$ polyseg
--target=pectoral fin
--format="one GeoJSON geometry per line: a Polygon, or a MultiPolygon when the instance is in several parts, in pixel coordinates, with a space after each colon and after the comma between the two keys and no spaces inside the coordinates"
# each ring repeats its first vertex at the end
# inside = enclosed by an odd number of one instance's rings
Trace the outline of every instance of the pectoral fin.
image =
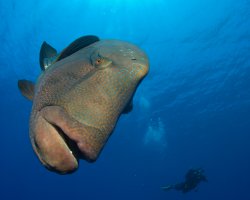
{"type": "Polygon", "coordinates": [[[33,82],[26,80],[18,80],[18,87],[21,92],[23,96],[32,101],[34,96],[35,84],[33,82]]]}
{"type": "Polygon", "coordinates": [[[133,99],[131,99],[123,111],[122,114],[127,114],[133,110],[133,99]]]}
{"type": "Polygon", "coordinates": [[[40,62],[40,66],[43,71],[51,65],[56,59],[57,53],[56,48],[55,50],[52,46],[45,42],[43,42],[43,43],[40,50],[40,56],[39,60],[40,62]]]}

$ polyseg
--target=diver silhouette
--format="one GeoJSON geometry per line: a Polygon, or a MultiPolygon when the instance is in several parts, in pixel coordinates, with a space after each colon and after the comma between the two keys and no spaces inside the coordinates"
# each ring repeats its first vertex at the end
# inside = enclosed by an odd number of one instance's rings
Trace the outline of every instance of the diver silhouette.
{"type": "Polygon", "coordinates": [[[174,189],[178,191],[182,191],[182,193],[186,193],[196,188],[200,182],[204,181],[207,182],[207,178],[206,177],[203,173],[204,173],[204,170],[202,168],[198,168],[196,169],[192,169],[188,170],[188,171],[185,176],[185,181],[180,183],[174,184],[173,184],[166,186],[161,187],[164,191],[168,191],[172,189],[174,189]]]}

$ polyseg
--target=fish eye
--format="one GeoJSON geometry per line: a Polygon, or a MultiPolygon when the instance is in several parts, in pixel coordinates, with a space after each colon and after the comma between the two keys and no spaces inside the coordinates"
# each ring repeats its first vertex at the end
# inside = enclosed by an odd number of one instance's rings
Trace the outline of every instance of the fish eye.
{"type": "Polygon", "coordinates": [[[92,54],[91,58],[91,62],[93,66],[99,69],[103,69],[110,66],[112,63],[113,62],[109,59],[100,55],[99,53],[95,53],[93,54],[92,54]]]}
{"type": "Polygon", "coordinates": [[[98,65],[102,64],[104,60],[103,58],[98,58],[95,60],[95,64],[98,65]]]}

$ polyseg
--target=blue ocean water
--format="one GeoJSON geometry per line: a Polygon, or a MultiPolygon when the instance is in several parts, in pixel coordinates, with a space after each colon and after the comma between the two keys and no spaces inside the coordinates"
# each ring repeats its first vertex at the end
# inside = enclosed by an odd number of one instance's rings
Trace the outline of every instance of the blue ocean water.
{"type": "Polygon", "coordinates": [[[249,0],[212,0],[208,1],[196,0],[187,1],[183,0],[106,0],[36,1],[0,0],[0,64],[1,68],[0,79],[1,102],[0,177],[0,199],[92,199],[141,199],[145,200],[176,199],[196,200],[231,199],[249,200],[250,158],[250,6],[249,0]],[[76,38],[90,34],[96,35],[103,39],[111,38],[128,41],[136,44],[146,51],[150,59],[150,72],[137,90],[134,100],[134,109],[130,114],[121,116],[116,128],[98,160],[93,165],[81,160],[79,170],[73,174],[61,176],[45,169],[40,163],[33,152],[28,135],[29,116],[32,103],[22,97],[17,87],[17,80],[25,78],[35,81],[40,73],[39,58],[40,45],[45,40],[60,51],[76,38]],[[203,167],[209,182],[199,184],[198,191],[185,194],[174,191],[165,192],[160,189],[161,186],[182,181],[187,170],[193,167],[203,167]]]}

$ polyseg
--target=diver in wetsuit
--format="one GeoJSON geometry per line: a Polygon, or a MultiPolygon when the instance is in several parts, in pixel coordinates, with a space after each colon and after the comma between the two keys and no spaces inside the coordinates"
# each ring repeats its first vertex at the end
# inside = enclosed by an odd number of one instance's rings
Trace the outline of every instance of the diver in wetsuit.
{"type": "Polygon", "coordinates": [[[206,176],[202,173],[204,173],[204,170],[201,168],[197,168],[199,169],[190,169],[187,173],[185,177],[185,181],[180,183],[175,184],[162,187],[163,190],[167,191],[173,189],[180,191],[182,191],[184,193],[189,192],[191,190],[195,189],[198,185],[199,183],[203,181],[207,182],[206,176]]]}

